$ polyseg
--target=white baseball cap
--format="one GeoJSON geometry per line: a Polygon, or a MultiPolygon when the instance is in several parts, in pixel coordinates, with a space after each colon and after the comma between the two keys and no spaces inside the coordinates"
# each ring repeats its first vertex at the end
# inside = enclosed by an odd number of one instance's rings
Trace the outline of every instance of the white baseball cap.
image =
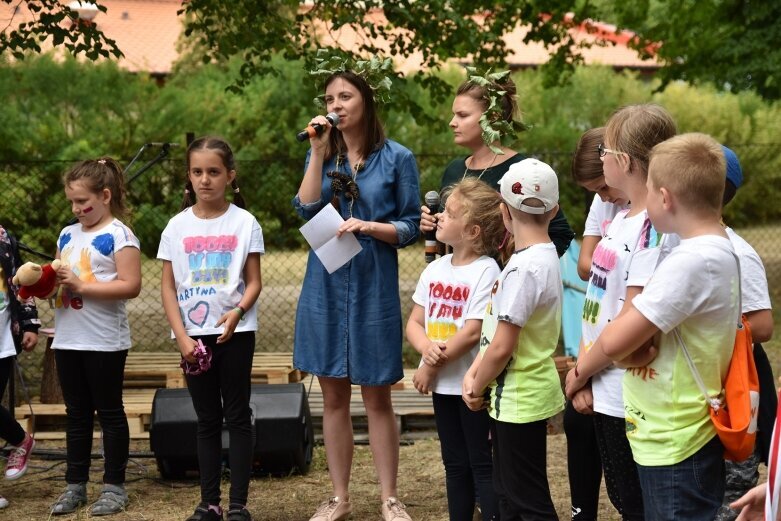
{"type": "Polygon", "coordinates": [[[549,165],[537,159],[528,158],[516,163],[512,164],[499,182],[501,195],[505,203],[520,211],[533,214],[542,214],[551,210],[558,204],[559,193],[557,175],[549,165]],[[534,198],[540,201],[544,205],[541,207],[527,206],[524,201],[534,198]]]}

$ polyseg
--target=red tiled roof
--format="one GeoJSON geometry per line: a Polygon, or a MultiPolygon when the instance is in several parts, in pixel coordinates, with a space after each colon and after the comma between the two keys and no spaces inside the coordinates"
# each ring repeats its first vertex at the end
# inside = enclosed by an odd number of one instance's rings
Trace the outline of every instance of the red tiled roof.
{"type": "MultiPolygon", "coordinates": [[[[106,7],[108,11],[98,13],[94,20],[100,30],[109,38],[116,40],[117,45],[124,55],[118,62],[120,66],[130,71],[137,72],[145,71],[154,74],[168,74],[178,56],[176,43],[183,27],[182,20],[176,13],[181,7],[181,0],[101,0],[100,4],[106,7]]],[[[20,12],[13,16],[14,6],[0,1],[0,24],[5,27],[13,17],[12,27],[32,19],[31,13],[27,10],[24,2],[20,2],[20,12]]]]}
{"type": "MultiPolygon", "coordinates": [[[[107,9],[106,13],[98,13],[94,21],[107,37],[114,39],[125,56],[118,61],[121,67],[134,72],[144,71],[160,75],[169,73],[178,56],[176,44],[183,28],[182,18],[176,14],[182,4],[181,0],[100,0],[107,9]]],[[[616,32],[615,27],[597,22],[588,22],[570,30],[577,42],[612,41],[617,45],[597,46],[579,50],[587,64],[598,63],[619,68],[655,68],[659,66],[655,60],[641,60],[636,52],[628,48],[626,42],[634,35],[628,31],[616,32]]],[[[509,49],[508,62],[513,66],[525,67],[540,65],[548,60],[548,51],[539,43],[522,43],[527,30],[520,26],[505,37],[509,49]]],[[[321,45],[338,45],[343,48],[350,49],[367,37],[346,26],[336,31],[329,31],[326,23],[317,27],[321,45]]],[[[0,1],[0,25],[5,26],[13,19],[12,26],[31,19],[31,15],[26,9],[24,2],[20,2],[20,12],[13,16],[14,6],[0,1]]],[[[395,58],[396,67],[405,74],[421,68],[422,56],[417,53],[406,58],[395,58]]],[[[384,23],[384,16],[380,10],[374,10],[367,15],[378,23],[384,23]]]]}

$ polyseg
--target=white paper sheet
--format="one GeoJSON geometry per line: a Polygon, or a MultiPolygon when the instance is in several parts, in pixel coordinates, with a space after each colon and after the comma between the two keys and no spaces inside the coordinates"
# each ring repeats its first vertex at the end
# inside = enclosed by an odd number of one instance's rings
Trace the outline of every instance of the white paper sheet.
{"type": "Polygon", "coordinates": [[[329,204],[299,229],[302,234],[330,275],[346,263],[362,249],[357,239],[353,233],[346,233],[339,237],[335,234],[344,221],[333,205],[329,204]]]}

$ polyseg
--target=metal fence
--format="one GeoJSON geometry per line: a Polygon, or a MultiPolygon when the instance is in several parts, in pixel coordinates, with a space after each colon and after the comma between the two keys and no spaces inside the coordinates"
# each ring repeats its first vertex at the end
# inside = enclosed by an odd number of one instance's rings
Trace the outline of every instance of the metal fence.
{"type": "MultiPolygon", "coordinates": [[[[256,339],[257,351],[279,352],[292,351],[294,317],[308,251],[300,244],[298,229],[303,223],[294,212],[290,202],[302,175],[302,164],[280,164],[266,158],[238,162],[242,191],[250,209],[263,227],[267,253],[262,259],[263,288],[259,308],[259,329],[256,339]]],[[[131,183],[128,191],[133,213],[131,224],[142,243],[142,292],[128,306],[134,349],[144,351],[175,350],[159,297],[161,264],[155,258],[161,230],[180,205],[184,176],[183,160],[163,161],[131,183]]],[[[0,221],[26,245],[45,254],[54,255],[57,234],[72,216],[62,191],[61,176],[74,162],[21,162],[0,165],[0,221]]],[[[781,246],[778,229],[770,223],[748,229],[737,229],[759,252],[765,262],[773,295],[777,297],[781,287],[781,246]]],[[[580,230],[590,197],[583,193],[569,178],[569,151],[535,154],[550,163],[560,172],[561,191],[570,201],[565,210],[576,230],[580,230]]],[[[422,241],[415,245],[399,251],[401,299],[404,317],[408,315],[412,296],[419,274],[425,266],[422,241]]],[[[418,155],[422,192],[438,188],[440,174],[450,158],[440,155],[418,155]]],[[[28,381],[36,385],[40,378],[44,338],[34,353],[22,355],[21,360],[28,381]]],[[[53,312],[47,302],[39,302],[39,312],[44,325],[53,328],[53,312]]],[[[28,252],[23,252],[23,259],[43,263],[47,260],[28,252]]]]}

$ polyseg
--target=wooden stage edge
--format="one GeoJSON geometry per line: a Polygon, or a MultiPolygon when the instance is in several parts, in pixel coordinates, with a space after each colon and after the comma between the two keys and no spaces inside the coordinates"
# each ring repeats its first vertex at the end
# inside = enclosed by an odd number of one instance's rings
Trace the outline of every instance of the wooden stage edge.
{"type": "MultiPolygon", "coordinates": [[[[163,371],[159,369],[160,365],[148,360],[145,367],[136,368],[136,381],[152,379],[160,385],[147,387],[129,386],[124,389],[124,402],[131,439],[148,439],[153,400],[156,389],[177,386],[179,379],[170,367],[163,371]],[[155,370],[148,369],[149,365],[157,365],[155,370]]],[[[409,434],[435,431],[434,413],[431,396],[418,393],[411,382],[415,369],[404,369],[404,379],[392,386],[392,403],[402,437],[409,438],[409,434]]],[[[27,432],[34,432],[37,439],[61,440],[65,438],[65,405],[60,403],[43,403],[34,399],[32,404],[25,403],[15,407],[15,416],[27,432]]],[[[322,433],[323,397],[317,378],[292,369],[292,355],[287,354],[288,360],[279,359],[269,368],[258,369],[260,382],[253,380],[253,384],[274,385],[266,382],[277,379],[290,382],[300,381],[307,395],[316,435],[320,437],[322,433]]],[[[359,386],[354,385],[351,397],[351,413],[356,439],[366,433],[368,426],[359,386]]],[[[562,379],[574,362],[570,357],[556,357],[557,368],[562,379]]],[[[562,432],[560,414],[549,421],[549,433],[562,432]]],[[[96,438],[101,435],[96,421],[96,438]]],[[[270,356],[266,361],[271,363],[270,356]]]]}

